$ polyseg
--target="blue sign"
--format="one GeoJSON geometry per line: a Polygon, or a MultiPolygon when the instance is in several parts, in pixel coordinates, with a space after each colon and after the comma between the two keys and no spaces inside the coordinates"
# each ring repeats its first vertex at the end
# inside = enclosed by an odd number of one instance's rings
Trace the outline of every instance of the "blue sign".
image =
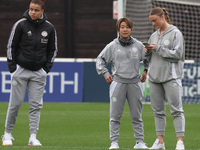
{"type": "MultiPolygon", "coordinates": [[[[45,92],[43,98],[43,102],[109,102],[109,86],[106,82],[104,78],[98,75],[97,74],[95,66],[95,62],[66,62],[67,59],[59,62],[55,61],[53,66],[47,77],[47,82],[45,88],[45,92]]],[[[184,66],[182,79],[183,93],[182,99],[183,103],[195,103],[200,104],[200,61],[194,61],[190,62],[186,62],[184,66]]],[[[0,102],[8,102],[10,94],[11,84],[10,74],[8,70],[6,59],[1,59],[0,62],[0,102]]],[[[147,79],[143,86],[143,92],[145,97],[145,101],[148,102],[150,101],[149,92],[149,83],[147,79]]],[[[28,101],[28,97],[26,93],[25,101],[28,101]]]]}
{"type": "MultiPolygon", "coordinates": [[[[83,63],[79,62],[54,62],[54,64],[51,70],[48,74],[47,78],[47,82],[45,88],[45,92],[43,97],[43,101],[46,102],[83,102],[82,97],[83,77],[83,63]]],[[[0,90],[0,101],[4,101],[5,102],[9,101],[10,91],[11,87],[11,83],[10,74],[8,70],[7,63],[6,61],[0,61],[0,73],[1,71],[0,78],[0,85],[1,83],[0,90]]],[[[25,100],[26,101],[28,101],[28,97],[26,93],[25,100]]]]}
{"type": "Polygon", "coordinates": [[[183,103],[191,103],[200,104],[200,61],[196,61],[193,63],[186,63],[184,66],[182,80],[183,91],[183,95],[182,100],[183,98],[183,103]]]}

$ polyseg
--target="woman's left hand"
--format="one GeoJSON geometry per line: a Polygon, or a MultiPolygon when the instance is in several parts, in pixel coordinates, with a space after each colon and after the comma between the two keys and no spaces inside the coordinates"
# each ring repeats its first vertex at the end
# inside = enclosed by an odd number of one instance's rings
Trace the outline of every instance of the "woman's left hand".
{"type": "Polygon", "coordinates": [[[145,82],[146,81],[147,73],[148,72],[144,71],[141,77],[141,82],[145,82]]]}

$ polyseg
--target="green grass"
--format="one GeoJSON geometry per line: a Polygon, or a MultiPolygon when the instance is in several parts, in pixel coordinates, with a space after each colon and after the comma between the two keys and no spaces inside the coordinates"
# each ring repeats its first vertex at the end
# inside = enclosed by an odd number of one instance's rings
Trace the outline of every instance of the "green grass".
{"type": "MultiPolygon", "coordinates": [[[[49,149],[50,150],[104,150],[108,149],[110,145],[109,134],[109,103],[44,103],[44,107],[41,112],[40,130],[38,132],[37,137],[43,145],[42,147],[28,147],[27,145],[29,137],[28,103],[24,103],[20,109],[16,124],[13,130],[12,134],[15,139],[13,142],[14,146],[0,146],[0,150],[35,150],[40,149],[45,150],[49,149]]],[[[187,150],[188,149],[195,150],[200,149],[200,144],[199,140],[200,136],[200,105],[184,105],[184,108],[186,120],[186,131],[184,141],[187,150]]],[[[135,144],[128,106],[126,103],[123,115],[121,121],[120,135],[119,142],[120,149],[132,150],[135,144]]],[[[144,103],[143,112],[143,116],[145,135],[145,141],[150,148],[156,138],[155,131],[153,112],[150,105],[144,103]]],[[[173,120],[170,114],[168,105],[166,105],[167,119],[167,125],[166,130],[165,141],[166,149],[175,149],[176,141],[175,133],[173,125],[173,120]]],[[[9,103],[0,103],[0,134],[3,135],[4,130],[4,126],[8,104],[9,103]]]]}

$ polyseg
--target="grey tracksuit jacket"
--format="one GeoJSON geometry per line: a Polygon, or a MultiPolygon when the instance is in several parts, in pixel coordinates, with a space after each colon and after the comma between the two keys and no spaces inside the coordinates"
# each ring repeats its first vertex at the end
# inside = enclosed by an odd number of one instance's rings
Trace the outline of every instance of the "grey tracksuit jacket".
{"type": "Polygon", "coordinates": [[[184,39],[182,34],[176,26],[171,25],[169,28],[160,35],[160,30],[155,31],[151,36],[148,42],[151,44],[156,43],[154,50],[149,52],[145,55],[149,62],[149,70],[148,72],[150,81],[156,83],[160,83],[169,81],[173,79],[181,79],[182,73],[185,57],[185,46],[184,39]]]}
{"type": "Polygon", "coordinates": [[[143,61],[144,63],[144,68],[148,70],[148,62],[145,58],[144,55],[144,48],[143,44],[139,41],[137,39],[133,38],[133,43],[130,45],[126,46],[122,46],[119,41],[118,38],[116,38],[106,46],[97,58],[96,62],[96,66],[97,72],[99,75],[103,75],[104,77],[110,73],[106,67],[107,63],[112,63],[112,72],[113,80],[122,83],[136,83],[140,81],[140,62],[143,61]]]}

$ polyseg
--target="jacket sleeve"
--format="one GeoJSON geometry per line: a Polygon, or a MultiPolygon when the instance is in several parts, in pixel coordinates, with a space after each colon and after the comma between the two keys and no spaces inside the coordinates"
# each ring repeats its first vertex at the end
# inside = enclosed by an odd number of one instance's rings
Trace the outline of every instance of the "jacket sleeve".
{"type": "Polygon", "coordinates": [[[112,60],[112,51],[111,44],[108,44],[98,56],[96,62],[96,69],[98,74],[104,76],[104,77],[108,75],[109,74],[110,74],[107,68],[107,64],[111,62],[112,60]]]}
{"type": "Polygon", "coordinates": [[[177,31],[175,34],[173,46],[173,50],[172,48],[171,50],[163,47],[164,46],[159,45],[155,45],[155,47],[153,51],[155,51],[157,53],[166,60],[170,62],[174,62],[175,63],[182,59],[184,60],[185,58],[184,59],[185,48],[184,39],[182,33],[177,31]]]}
{"type": "Polygon", "coordinates": [[[144,69],[147,69],[148,71],[149,63],[149,62],[146,56],[144,55],[146,54],[144,50],[144,46],[141,47],[142,52],[141,50],[142,54],[142,60],[144,65],[144,69]]]}
{"type": "MultiPolygon", "coordinates": [[[[149,51],[145,53],[145,57],[148,62],[150,62],[152,54],[152,51],[149,51]]],[[[148,43],[151,43],[151,40],[149,38],[148,43]]]]}
{"type": "Polygon", "coordinates": [[[17,63],[16,59],[19,47],[19,45],[22,33],[20,25],[19,26],[18,22],[14,24],[12,29],[10,35],[7,46],[7,58],[8,68],[11,73],[15,71],[16,69],[16,63],[17,63]]]}
{"type": "Polygon", "coordinates": [[[49,40],[46,53],[47,61],[44,66],[43,69],[48,73],[51,69],[53,65],[53,63],[55,59],[55,58],[57,55],[58,50],[57,47],[57,34],[55,28],[53,27],[51,34],[49,38],[49,40]]]}

